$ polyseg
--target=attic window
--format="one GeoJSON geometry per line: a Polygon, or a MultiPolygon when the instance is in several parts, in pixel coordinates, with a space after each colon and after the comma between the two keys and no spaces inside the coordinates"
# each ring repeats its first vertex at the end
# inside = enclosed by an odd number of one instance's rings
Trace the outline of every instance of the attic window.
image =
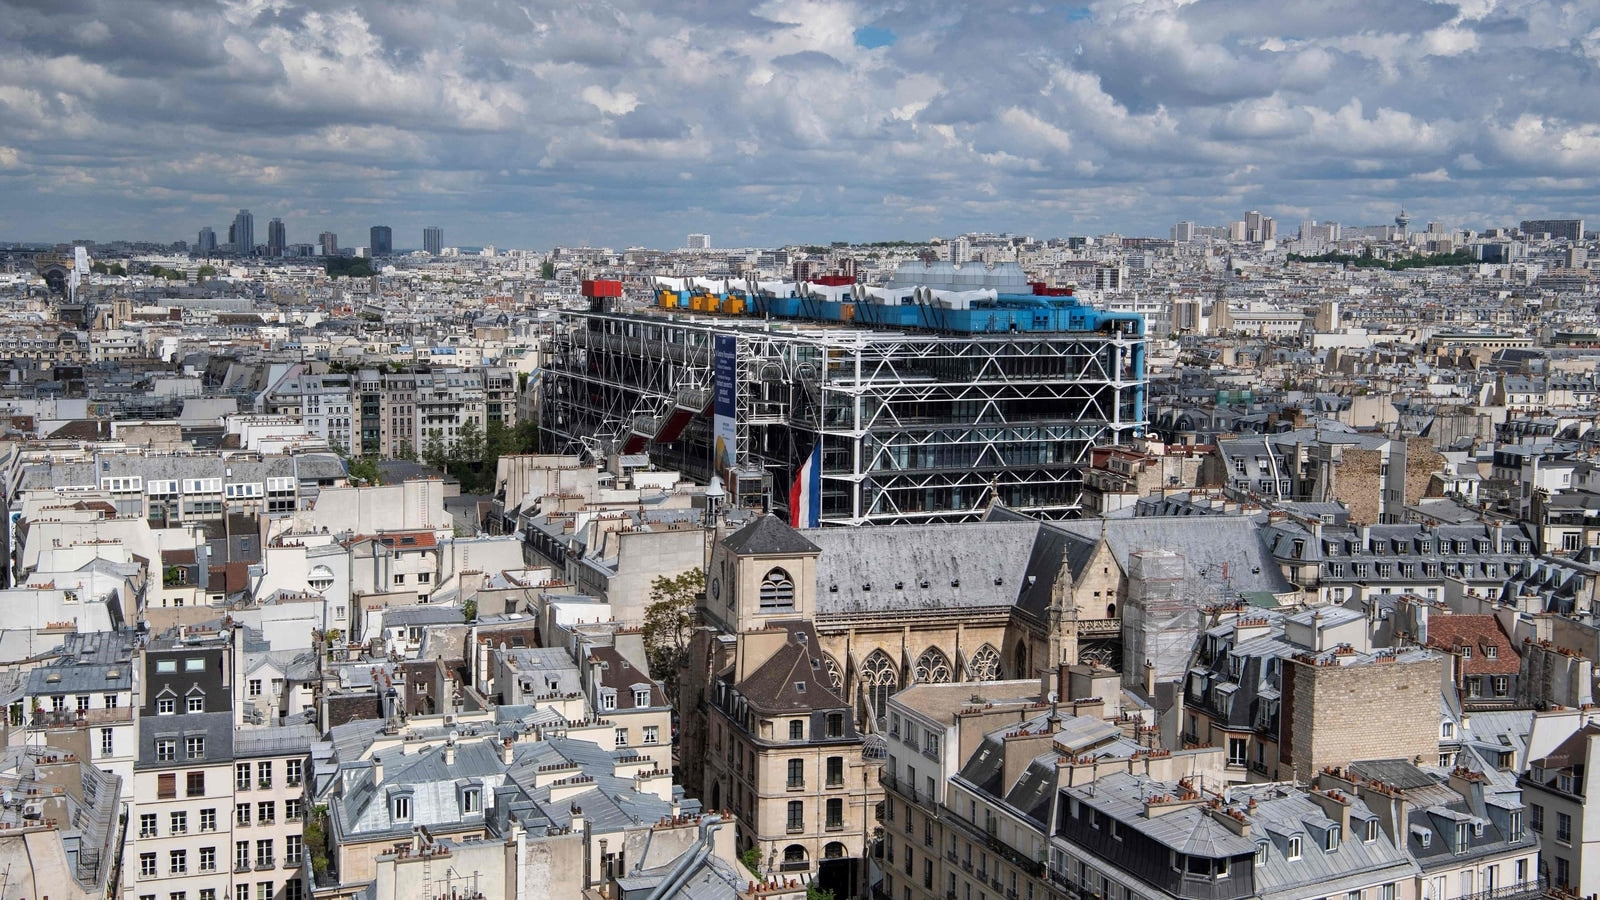
{"type": "Polygon", "coordinates": [[[864,582],[862,585],[862,592],[871,592],[871,582],[864,582]]]}
{"type": "Polygon", "coordinates": [[[109,680],[115,680],[120,678],[120,670],[113,669],[106,671],[105,678],[109,680]]]}
{"type": "Polygon", "coordinates": [[[896,590],[904,590],[904,581],[896,581],[894,586],[896,590]]]}
{"type": "Polygon", "coordinates": [[[1003,577],[996,577],[994,580],[994,585],[998,586],[1002,585],[1004,581],[1003,577]]]}
{"type": "Polygon", "coordinates": [[[960,584],[960,578],[950,580],[950,584],[952,588],[959,588],[960,584]]]}
{"type": "Polygon", "coordinates": [[[926,589],[930,586],[930,582],[926,579],[920,580],[920,588],[926,589]]]}
{"type": "Polygon", "coordinates": [[[807,683],[803,681],[794,682],[795,691],[798,693],[805,693],[807,683]]]}

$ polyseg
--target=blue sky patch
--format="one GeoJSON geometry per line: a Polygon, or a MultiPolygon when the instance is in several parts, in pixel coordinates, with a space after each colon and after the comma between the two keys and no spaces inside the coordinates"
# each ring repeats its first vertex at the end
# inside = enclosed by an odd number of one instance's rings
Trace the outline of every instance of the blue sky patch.
{"type": "Polygon", "coordinates": [[[865,26],[855,30],[854,35],[855,42],[858,46],[868,49],[874,49],[891,45],[896,41],[896,35],[889,29],[875,26],[865,26]]]}

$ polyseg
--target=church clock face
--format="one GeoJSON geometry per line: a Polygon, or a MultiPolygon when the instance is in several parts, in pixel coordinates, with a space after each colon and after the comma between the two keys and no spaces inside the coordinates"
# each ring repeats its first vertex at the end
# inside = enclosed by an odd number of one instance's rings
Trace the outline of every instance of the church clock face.
{"type": "Polygon", "coordinates": [[[710,583],[710,591],[712,599],[716,600],[720,598],[720,579],[716,577],[713,577],[710,583]]]}

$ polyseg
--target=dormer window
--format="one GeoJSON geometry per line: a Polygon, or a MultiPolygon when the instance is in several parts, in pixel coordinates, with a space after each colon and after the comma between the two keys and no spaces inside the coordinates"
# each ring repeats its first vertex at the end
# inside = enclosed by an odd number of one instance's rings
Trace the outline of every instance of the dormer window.
{"type": "Polygon", "coordinates": [[[412,816],[411,795],[409,793],[396,795],[390,798],[390,811],[392,820],[396,822],[409,822],[412,816]]]}
{"type": "Polygon", "coordinates": [[[1365,823],[1365,835],[1364,840],[1369,843],[1374,842],[1378,839],[1380,831],[1379,823],[1377,819],[1368,819],[1365,823]]]}
{"type": "Polygon", "coordinates": [[[482,808],[482,788],[475,784],[470,786],[462,788],[460,794],[461,813],[466,814],[481,812],[482,808]]]}
{"type": "Polygon", "coordinates": [[[1266,864],[1268,860],[1268,843],[1263,841],[1257,843],[1255,855],[1255,866],[1262,866],[1266,864]]]}
{"type": "Polygon", "coordinates": [[[650,691],[646,689],[644,690],[636,689],[634,692],[634,707],[648,707],[650,704],[650,691]]]}
{"type": "Polygon", "coordinates": [[[1301,858],[1302,854],[1302,844],[1300,835],[1293,835],[1288,838],[1287,843],[1286,858],[1290,860],[1297,860],[1301,858]]]}
{"type": "Polygon", "coordinates": [[[1327,852],[1334,852],[1339,848],[1340,832],[1340,825],[1330,825],[1324,837],[1324,850],[1327,852]]]}
{"type": "Polygon", "coordinates": [[[602,692],[600,698],[602,710],[615,710],[617,707],[617,697],[614,691],[608,690],[602,692]]]}

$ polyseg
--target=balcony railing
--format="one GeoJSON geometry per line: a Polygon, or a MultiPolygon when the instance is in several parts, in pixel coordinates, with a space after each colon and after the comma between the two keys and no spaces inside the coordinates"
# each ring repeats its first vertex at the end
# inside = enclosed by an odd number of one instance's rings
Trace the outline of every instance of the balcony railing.
{"type": "Polygon", "coordinates": [[[1507,885],[1467,895],[1460,896],[1459,900],[1532,900],[1546,896],[1548,886],[1545,879],[1541,878],[1507,885]]]}
{"type": "Polygon", "coordinates": [[[130,707],[98,708],[83,710],[70,709],[54,710],[37,710],[33,713],[29,728],[70,728],[105,725],[132,722],[134,710],[130,707]]]}
{"type": "Polygon", "coordinates": [[[906,781],[885,771],[881,776],[880,781],[885,788],[928,809],[936,811],[940,799],[924,791],[919,791],[912,785],[906,781]]]}

